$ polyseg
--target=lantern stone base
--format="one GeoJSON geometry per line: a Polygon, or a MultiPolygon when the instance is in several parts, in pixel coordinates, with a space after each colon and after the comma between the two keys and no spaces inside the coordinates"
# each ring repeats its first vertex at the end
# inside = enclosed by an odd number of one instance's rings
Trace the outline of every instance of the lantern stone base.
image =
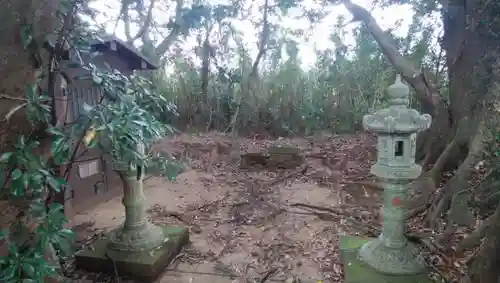
{"type": "Polygon", "coordinates": [[[180,251],[182,247],[189,242],[189,237],[187,229],[167,226],[169,227],[163,227],[164,233],[168,238],[161,246],[153,250],[140,252],[118,252],[116,251],[108,252],[108,247],[109,239],[103,238],[96,240],[93,244],[82,251],[76,254],[75,260],[76,268],[90,271],[92,272],[115,273],[115,268],[119,275],[124,275],[143,282],[151,282],[157,278],[180,251]]]}
{"type": "Polygon", "coordinates": [[[362,262],[359,258],[359,251],[362,246],[372,239],[352,236],[340,236],[340,254],[344,272],[346,283],[399,283],[403,282],[408,283],[433,283],[426,272],[418,274],[404,275],[391,275],[382,273],[362,262]]]}

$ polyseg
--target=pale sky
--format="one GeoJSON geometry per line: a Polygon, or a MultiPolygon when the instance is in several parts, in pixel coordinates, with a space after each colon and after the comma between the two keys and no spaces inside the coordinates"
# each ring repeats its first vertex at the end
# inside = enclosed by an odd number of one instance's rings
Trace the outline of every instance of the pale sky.
{"type": "MultiPolygon", "coordinates": [[[[325,8],[330,14],[320,22],[313,24],[315,28],[308,32],[311,34],[308,39],[300,39],[299,53],[304,69],[316,61],[315,48],[321,50],[333,47],[333,43],[328,38],[331,33],[339,16],[343,16],[348,22],[352,17],[342,4],[325,8]]],[[[384,9],[377,8],[372,10],[372,14],[379,24],[381,28],[385,30],[390,27],[394,27],[398,21],[401,21],[401,26],[394,32],[398,35],[405,35],[412,20],[412,13],[410,5],[399,5],[384,9]]],[[[294,8],[289,10],[288,15],[279,20],[281,27],[292,29],[298,29],[306,27],[310,24],[305,17],[300,18],[304,7],[308,9],[321,7],[312,0],[305,0],[301,5],[302,7],[294,8]]],[[[105,25],[108,33],[113,33],[115,22],[110,20],[110,16],[116,18],[119,9],[119,1],[113,0],[98,0],[92,6],[103,12],[96,20],[100,23],[106,23],[105,25]]],[[[258,30],[253,29],[252,24],[247,20],[245,21],[233,21],[233,26],[237,29],[243,31],[244,38],[248,45],[254,58],[257,52],[257,43],[258,30]]],[[[158,7],[154,14],[155,20],[162,19],[165,23],[174,12],[166,7],[158,7]]],[[[357,23],[351,23],[343,29],[348,33],[344,38],[344,43],[349,45],[354,43],[354,39],[351,34],[353,28],[357,26],[357,23]]],[[[369,10],[372,8],[372,0],[353,0],[353,2],[369,10]]],[[[190,49],[197,44],[193,36],[184,42],[186,49],[190,49]]],[[[123,24],[120,24],[116,30],[116,35],[125,40],[123,24]]],[[[262,17],[262,13],[257,13],[254,6],[252,15],[262,17]]],[[[224,0],[212,1],[217,2],[224,0]]]]}

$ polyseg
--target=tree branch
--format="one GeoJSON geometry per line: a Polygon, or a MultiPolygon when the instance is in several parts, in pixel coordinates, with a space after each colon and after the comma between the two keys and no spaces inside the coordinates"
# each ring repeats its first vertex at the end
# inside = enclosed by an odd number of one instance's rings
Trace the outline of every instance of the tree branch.
{"type": "Polygon", "coordinates": [[[176,27],[173,28],[166,38],[164,38],[156,48],[156,54],[161,57],[162,56],[166,53],[172,44],[178,36],[180,32],[180,29],[178,25],[182,15],[181,16],[182,9],[184,2],[183,0],[176,0],[176,10],[175,17],[176,27]]]}
{"type": "Polygon", "coordinates": [[[259,50],[255,60],[253,64],[252,63],[252,68],[251,72],[249,76],[250,78],[254,77],[257,73],[259,64],[265,54],[266,50],[266,46],[269,38],[269,32],[270,34],[268,17],[269,9],[269,0],[265,0],[264,9],[263,20],[263,24],[262,31],[259,43],[259,50]]]}
{"type": "MultiPolygon", "coordinates": [[[[127,39],[128,43],[132,43],[131,44],[143,36],[146,31],[148,31],[152,22],[152,14],[153,10],[156,0],[151,0],[148,10],[146,18],[144,21],[142,26],[138,32],[134,37],[128,38],[127,39]]],[[[130,34],[130,29],[129,32],[130,34]]]]}
{"type": "Polygon", "coordinates": [[[128,42],[131,42],[132,37],[130,29],[130,18],[128,12],[129,12],[129,8],[130,2],[128,1],[123,1],[122,3],[122,7],[121,12],[118,18],[117,23],[122,15],[123,19],[125,32],[125,36],[126,36],[128,42]]]}
{"type": "Polygon", "coordinates": [[[352,15],[355,21],[361,21],[371,33],[383,52],[396,69],[411,86],[415,89],[417,97],[426,111],[434,117],[437,115],[437,108],[436,106],[440,101],[439,95],[436,89],[426,82],[424,73],[415,67],[412,62],[400,54],[392,38],[383,31],[372,16],[367,10],[360,6],[351,2],[350,0],[343,0],[343,3],[352,15]]]}
{"type": "Polygon", "coordinates": [[[10,96],[6,94],[0,94],[0,99],[12,100],[17,101],[25,102],[29,100],[28,99],[23,97],[16,97],[10,96]]]}

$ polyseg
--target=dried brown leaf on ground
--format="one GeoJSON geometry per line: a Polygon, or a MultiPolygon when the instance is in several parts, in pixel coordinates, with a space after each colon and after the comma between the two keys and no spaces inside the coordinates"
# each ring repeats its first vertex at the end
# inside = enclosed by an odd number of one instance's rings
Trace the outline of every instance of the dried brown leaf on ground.
{"type": "MultiPolygon", "coordinates": [[[[278,141],[300,149],[304,157],[303,165],[295,169],[279,170],[242,170],[232,161],[231,153],[264,152],[277,143],[274,139],[260,140],[241,138],[237,140],[218,132],[196,135],[183,134],[160,141],[156,146],[158,150],[167,152],[185,161],[190,169],[184,172],[173,183],[154,176],[145,183],[150,216],[156,223],[173,224],[199,228],[196,233],[191,233],[191,245],[185,249],[176,269],[200,271],[203,265],[203,273],[217,274],[206,277],[192,273],[177,277],[176,282],[191,282],[224,283],[237,279],[243,282],[251,280],[299,280],[303,282],[343,282],[343,274],[339,256],[337,234],[376,236],[380,231],[379,213],[382,195],[380,189],[371,189],[366,186],[375,179],[368,173],[376,155],[373,136],[362,134],[324,137],[291,138],[278,141]]],[[[82,215],[74,222],[94,220],[96,228],[115,227],[120,224],[123,209],[121,199],[117,198],[82,215]]],[[[440,258],[436,266],[441,273],[452,259],[434,242],[421,245],[432,254],[431,259],[440,258]]],[[[411,233],[428,233],[420,224],[419,215],[411,220],[409,224],[411,233]]],[[[172,282],[166,276],[161,282],[172,282]]]]}

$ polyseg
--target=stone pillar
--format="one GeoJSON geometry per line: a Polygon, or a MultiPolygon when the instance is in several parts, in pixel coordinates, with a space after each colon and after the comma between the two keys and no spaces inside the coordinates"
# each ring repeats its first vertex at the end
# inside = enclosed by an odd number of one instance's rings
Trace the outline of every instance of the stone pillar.
{"type": "Polygon", "coordinates": [[[420,166],[415,163],[415,147],[416,133],[426,129],[430,126],[431,118],[428,114],[421,115],[416,110],[407,108],[409,100],[409,88],[401,82],[400,76],[398,74],[395,84],[389,87],[389,107],[381,110],[371,115],[366,115],[363,119],[363,124],[366,130],[376,133],[378,137],[378,162],[372,166],[371,172],[379,178],[384,187],[383,220],[382,234],[376,239],[369,241],[360,248],[359,253],[360,260],[382,273],[386,274],[401,275],[417,274],[423,271],[425,266],[419,255],[419,250],[415,245],[407,240],[404,234],[404,227],[407,210],[405,206],[408,184],[419,176],[422,170],[420,166]]]}
{"type": "Polygon", "coordinates": [[[124,194],[122,202],[125,208],[125,220],[122,227],[110,233],[108,247],[109,251],[125,251],[134,252],[147,250],[151,250],[162,245],[165,240],[165,236],[162,228],[154,225],[148,221],[146,211],[145,197],[143,187],[143,174],[138,175],[134,168],[129,168],[129,170],[117,170],[123,183],[123,188],[124,194]]]}
{"type": "MultiPolygon", "coordinates": [[[[189,241],[189,234],[187,229],[168,225],[156,226],[149,222],[146,210],[146,203],[143,185],[144,169],[133,167],[128,164],[119,162],[112,165],[122,180],[123,190],[123,203],[125,210],[125,220],[121,227],[98,239],[75,255],[76,268],[96,272],[116,273],[134,278],[139,282],[154,282],[165,269],[171,261],[189,241]]],[[[141,145],[139,152],[144,154],[144,149],[141,145]]]]}

